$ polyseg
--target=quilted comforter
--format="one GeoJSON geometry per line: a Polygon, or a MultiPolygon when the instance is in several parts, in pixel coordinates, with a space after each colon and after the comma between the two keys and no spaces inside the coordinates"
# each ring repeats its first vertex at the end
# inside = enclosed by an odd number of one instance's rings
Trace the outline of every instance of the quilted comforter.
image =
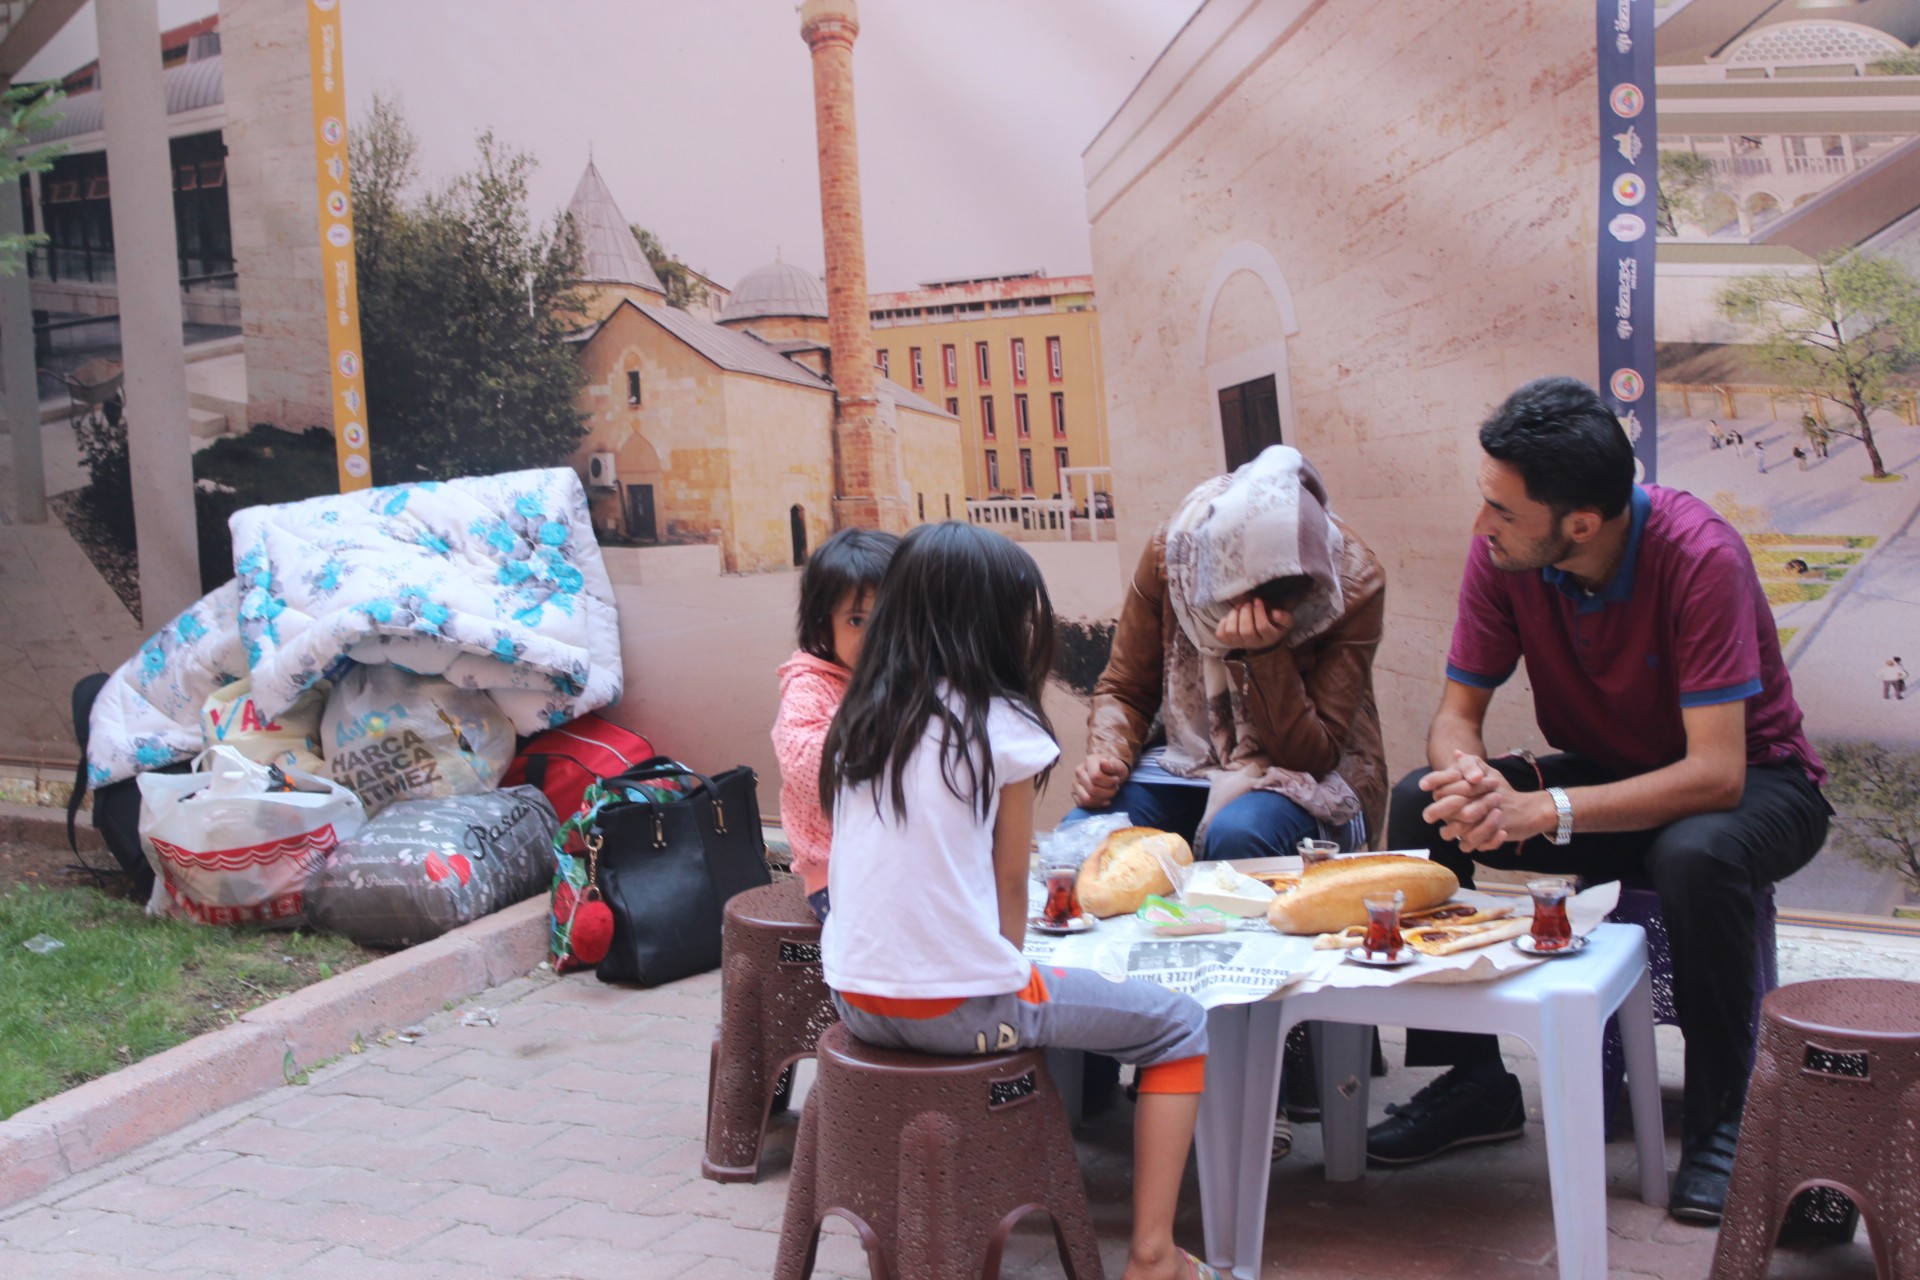
{"type": "Polygon", "coordinates": [[[376,489],[242,510],[231,517],[236,577],[171,620],[113,674],[91,711],[88,778],[95,787],[192,757],[203,748],[198,712],[212,690],[250,673],[255,698],[266,715],[279,714],[315,682],[346,670],[348,662],[391,664],[489,692],[523,735],[557,725],[620,698],[622,672],[615,598],[588,518],[585,494],[573,470],[555,468],[376,489]]]}

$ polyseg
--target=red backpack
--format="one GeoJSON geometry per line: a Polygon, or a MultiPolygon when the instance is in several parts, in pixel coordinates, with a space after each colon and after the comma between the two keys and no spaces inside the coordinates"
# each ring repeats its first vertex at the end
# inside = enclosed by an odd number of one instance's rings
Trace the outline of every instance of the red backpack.
{"type": "MultiPolygon", "coordinates": [[[[533,737],[514,759],[503,777],[502,786],[530,784],[544,792],[562,822],[578,812],[587,787],[603,778],[615,776],[656,754],[646,738],[591,713],[533,737]]],[[[584,851],[577,833],[568,842],[569,852],[584,851]]]]}

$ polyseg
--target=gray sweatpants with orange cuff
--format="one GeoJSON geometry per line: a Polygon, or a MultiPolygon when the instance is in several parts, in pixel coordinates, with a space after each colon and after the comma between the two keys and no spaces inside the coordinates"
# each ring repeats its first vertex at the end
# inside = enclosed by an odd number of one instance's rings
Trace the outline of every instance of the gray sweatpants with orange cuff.
{"type": "Polygon", "coordinates": [[[1106,1054],[1140,1068],[1138,1081],[1141,1092],[1194,1093],[1202,1091],[1208,1022],[1204,1008],[1191,997],[1139,979],[1114,980],[1088,969],[1036,966],[1035,978],[1026,991],[965,999],[950,1011],[929,1017],[898,1016],[864,1011],[836,992],[833,997],[843,1020],[857,1038],[879,1047],[946,1056],[1001,1053],[1040,1048],[1073,1049],[1106,1054]]]}

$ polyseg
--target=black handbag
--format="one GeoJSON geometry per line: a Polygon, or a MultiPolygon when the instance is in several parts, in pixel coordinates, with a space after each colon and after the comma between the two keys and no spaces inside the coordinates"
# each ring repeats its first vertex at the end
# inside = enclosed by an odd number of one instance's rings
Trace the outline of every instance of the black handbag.
{"type": "Polygon", "coordinates": [[[667,757],[653,757],[600,784],[610,795],[596,817],[594,839],[598,839],[596,883],[614,918],[613,943],[595,970],[599,980],[655,986],[720,967],[722,914],[726,901],[739,892],[770,883],[754,771],[742,765],[708,778],[667,757]]]}

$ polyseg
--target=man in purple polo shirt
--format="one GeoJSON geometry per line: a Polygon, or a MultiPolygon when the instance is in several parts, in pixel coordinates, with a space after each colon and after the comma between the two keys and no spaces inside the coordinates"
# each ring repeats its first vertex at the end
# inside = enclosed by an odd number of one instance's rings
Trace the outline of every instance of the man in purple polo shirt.
{"type": "MultiPolygon", "coordinates": [[[[1686,1042],[1683,1155],[1669,1207],[1677,1218],[1717,1223],[1724,1203],[1746,1084],[1757,983],[1754,894],[1805,865],[1822,845],[1831,811],[1819,790],[1826,774],[1804,734],[1770,610],[1743,539],[1707,505],[1686,492],[1636,484],[1633,451],[1616,417],[1587,385],[1557,377],[1522,386],[1481,428],[1480,508],[1464,573],[1442,702],[1428,733],[1428,765],[1397,785],[1390,805],[1388,847],[1425,847],[1470,885],[1474,864],[1653,884],[1672,943],[1676,1005],[1686,1042]],[[1482,731],[1488,704],[1524,657],[1540,730],[1556,755],[1488,757],[1482,731]]],[[[1407,1063],[1452,1068],[1369,1132],[1369,1158],[1388,1164],[1414,1163],[1461,1144],[1518,1137],[1525,1121],[1517,1082],[1501,1063],[1495,1037],[1410,1032],[1407,1063]]]]}

